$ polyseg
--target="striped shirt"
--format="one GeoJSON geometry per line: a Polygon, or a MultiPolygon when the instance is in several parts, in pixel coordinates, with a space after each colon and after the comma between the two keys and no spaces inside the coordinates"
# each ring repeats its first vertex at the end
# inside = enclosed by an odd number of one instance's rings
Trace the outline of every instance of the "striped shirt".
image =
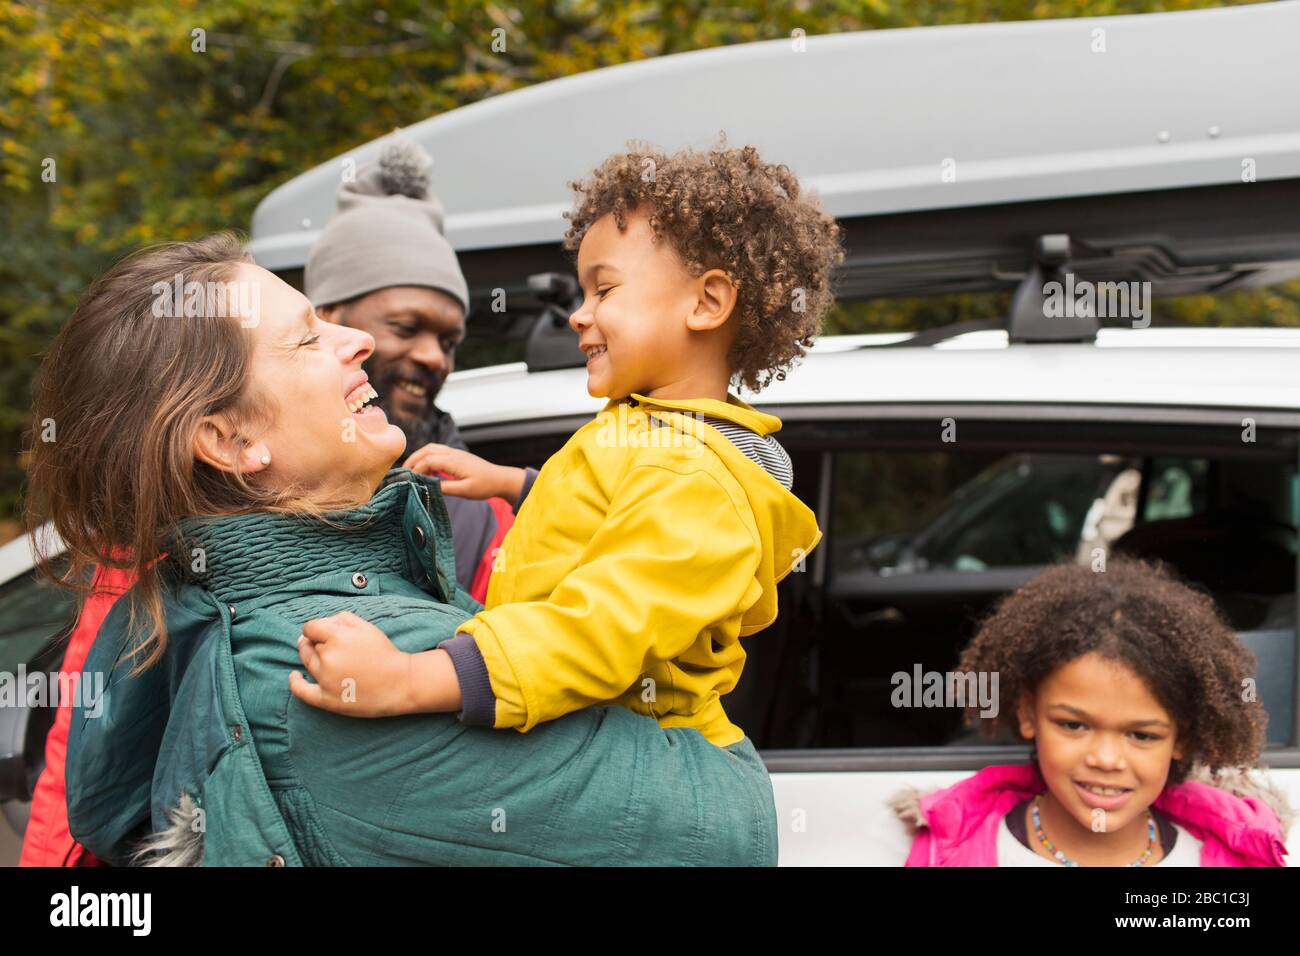
{"type": "Polygon", "coordinates": [[[771,435],[763,436],[731,421],[704,415],[702,420],[719,431],[735,445],[750,459],[763,468],[787,490],[792,488],[793,476],[792,463],[786,451],[771,435]]]}

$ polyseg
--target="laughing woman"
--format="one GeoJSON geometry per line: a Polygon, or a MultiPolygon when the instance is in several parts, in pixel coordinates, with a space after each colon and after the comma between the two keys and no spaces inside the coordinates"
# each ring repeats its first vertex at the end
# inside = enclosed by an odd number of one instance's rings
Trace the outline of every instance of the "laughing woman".
{"type": "Polygon", "coordinates": [[[300,664],[297,643],[304,622],[348,609],[381,627],[402,651],[429,651],[481,608],[456,585],[450,528],[437,479],[388,468],[403,452],[404,437],[375,406],[361,366],[374,346],[368,334],[318,320],[304,296],[245,258],[233,236],[221,235],[152,249],[121,262],[96,282],[54,343],[42,369],[34,419],[55,422],[57,441],[33,444],[29,500],[31,527],[51,520],[71,558],[64,580],[74,587],[107,561],[138,575],[138,584],[107,618],[84,669],[104,674],[105,699],[73,713],[67,765],[68,810],[73,835],[102,860],[225,865],[457,864],[775,864],[776,824],[770,780],[753,750],[720,749],[692,728],[669,728],[621,706],[587,708],[519,733],[465,725],[452,713],[355,720],[304,705],[290,695],[288,675],[300,664]],[[235,315],[216,305],[242,302],[235,315]],[[164,294],[180,285],[184,301],[164,294]]]}

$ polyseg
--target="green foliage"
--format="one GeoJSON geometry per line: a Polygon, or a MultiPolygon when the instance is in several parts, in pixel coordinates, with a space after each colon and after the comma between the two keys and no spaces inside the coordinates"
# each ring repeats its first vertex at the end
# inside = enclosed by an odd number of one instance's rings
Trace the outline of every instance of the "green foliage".
{"type": "MultiPolygon", "coordinates": [[[[787,36],[797,27],[813,34],[876,28],[1166,10],[1223,5],[1215,0],[1168,2],[1017,2],[1013,0],[836,0],[782,4],[755,0],[604,3],[593,0],[449,0],[436,6],[409,0],[373,3],[345,0],[329,5],[273,0],[93,0],[75,5],[41,0],[0,0],[0,344],[0,515],[17,510],[22,473],[19,454],[40,352],[70,313],[90,279],[127,251],[149,242],[197,236],[221,227],[246,228],[256,204],[275,186],[349,148],[442,111],[545,80],[617,63],[699,48],[787,36]],[[52,159],[55,181],[41,179],[52,159]],[[200,52],[196,31],[203,30],[206,47],[200,52]]],[[[1271,302],[1248,298],[1235,305],[1189,304],[1186,321],[1230,323],[1297,319],[1297,293],[1292,289],[1271,302]]],[[[987,306],[955,303],[950,311],[917,304],[911,317],[936,324],[987,306]]],[[[866,327],[895,327],[909,313],[878,309],[866,327]]]]}

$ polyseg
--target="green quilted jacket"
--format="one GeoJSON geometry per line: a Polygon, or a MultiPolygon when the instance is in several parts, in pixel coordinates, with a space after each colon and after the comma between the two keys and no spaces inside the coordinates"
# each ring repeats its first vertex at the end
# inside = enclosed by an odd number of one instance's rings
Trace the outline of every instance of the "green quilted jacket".
{"type": "Polygon", "coordinates": [[[68,809],[72,835],[104,861],[128,863],[142,836],[200,843],[204,865],[775,865],[777,827],[770,779],[749,739],[722,750],[691,729],[661,729],[653,719],[617,706],[592,707],[521,732],[466,726],[452,713],[358,720],[302,705],[288,690],[288,672],[300,668],[295,642],[305,621],[347,609],[378,625],[406,652],[434,648],[482,607],[456,585],[450,527],[438,480],[395,468],[368,504],[319,519],[270,513],[185,522],[172,556],[167,599],[170,645],[161,662],[133,677],[125,601],[119,601],[98,635],[84,671],[105,673],[102,711],[74,711],[67,758],[68,809]]]}

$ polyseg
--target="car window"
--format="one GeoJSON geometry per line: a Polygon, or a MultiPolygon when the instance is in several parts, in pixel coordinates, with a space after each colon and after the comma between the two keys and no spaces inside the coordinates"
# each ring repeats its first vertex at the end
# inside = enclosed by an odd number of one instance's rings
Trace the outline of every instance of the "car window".
{"type": "Polygon", "coordinates": [[[1168,458],[1159,457],[1151,459],[1142,516],[1144,521],[1153,521],[1185,518],[1205,512],[1208,498],[1208,460],[1202,459],[1168,458]]]}
{"type": "Polygon", "coordinates": [[[73,593],[38,579],[30,572],[0,588],[0,672],[16,673],[19,665],[29,665],[51,641],[72,625],[77,610],[73,593]]]}
{"type": "Polygon", "coordinates": [[[1059,561],[1094,562],[1119,551],[1164,563],[1193,585],[1208,592],[1259,660],[1260,697],[1270,713],[1270,745],[1290,745],[1294,723],[1296,656],[1295,596],[1296,552],[1297,473],[1293,446],[1245,461],[1236,449],[1218,454],[1143,457],[1132,449],[1152,447],[1148,438],[1085,451],[990,450],[988,443],[945,449],[906,447],[835,447],[821,457],[832,471],[822,526],[829,542],[824,579],[814,597],[781,604],[785,625],[770,642],[781,662],[773,665],[763,641],[751,641],[745,675],[767,680],[771,709],[765,719],[750,704],[746,728],[760,748],[809,750],[851,748],[984,747],[991,742],[963,724],[959,707],[896,707],[896,676],[954,672],[962,649],[999,598],[1059,561]]]}
{"type": "Polygon", "coordinates": [[[1294,527],[1300,527],[1300,470],[1297,473],[1292,475],[1291,488],[1289,498],[1289,502],[1288,523],[1294,527]]]}
{"type": "Polygon", "coordinates": [[[870,566],[886,574],[895,573],[905,544],[913,538],[915,529],[931,525],[964,488],[975,484],[1001,460],[1000,456],[979,455],[957,456],[933,452],[888,452],[862,451],[837,454],[834,459],[834,517],[837,529],[832,545],[834,567],[870,566]]]}
{"type": "Polygon", "coordinates": [[[954,506],[943,514],[945,519],[920,532],[916,546],[924,567],[949,567],[959,571],[982,571],[990,567],[1018,567],[1047,564],[1075,556],[1089,512],[1122,469],[1124,463],[1096,455],[1014,455],[999,462],[954,493],[954,506]]]}
{"type": "Polygon", "coordinates": [[[1046,565],[1075,555],[1088,514],[1128,463],[1114,456],[1060,455],[961,456],[939,453],[851,452],[836,456],[834,520],[853,532],[838,546],[836,570],[866,565],[888,574],[913,573],[929,570],[982,571],[992,568],[1046,565]],[[972,476],[971,468],[985,465],[972,476]]]}

